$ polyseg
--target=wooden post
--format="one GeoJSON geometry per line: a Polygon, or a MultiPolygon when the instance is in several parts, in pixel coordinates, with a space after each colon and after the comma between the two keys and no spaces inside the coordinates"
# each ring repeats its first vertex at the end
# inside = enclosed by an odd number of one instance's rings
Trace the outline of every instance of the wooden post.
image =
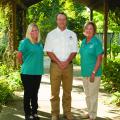
{"type": "Polygon", "coordinates": [[[108,0],[104,0],[104,30],[103,34],[104,46],[104,65],[108,64],[107,63],[107,38],[108,24],[108,15],[109,9],[108,8],[109,4],[108,6],[108,0]]]}
{"type": "Polygon", "coordinates": [[[23,37],[25,37],[27,26],[26,13],[26,11],[28,10],[24,9],[23,14],[23,37]]]}
{"type": "Polygon", "coordinates": [[[90,21],[93,21],[93,9],[90,9],[90,21]]]}
{"type": "Polygon", "coordinates": [[[12,37],[13,41],[12,39],[13,47],[13,51],[16,50],[16,4],[14,0],[12,2],[12,37]]]}

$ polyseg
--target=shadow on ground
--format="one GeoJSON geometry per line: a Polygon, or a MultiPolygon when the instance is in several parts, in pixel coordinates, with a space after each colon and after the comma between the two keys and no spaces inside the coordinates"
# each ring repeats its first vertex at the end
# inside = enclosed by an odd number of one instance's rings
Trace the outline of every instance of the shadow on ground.
{"type": "MultiPolygon", "coordinates": [[[[23,104],[22,98],[20,97],[16,97],[16,98],[15,100],[10,102],[5,106],[3,106],[3,110],[0,114],[0,120],[24,120],[23,104]]],[[[74,120],[83,120],[81,116],[83,115],[86,110],[87,109],[82,109],[82,110],[80,109],[72,108],[72,112],[74,116],[74,120]]],[[[49,113],[42,111],[38,111],[38,114],[40,118],[40,120],[50,120],[51,118],[51,117],[50,113],[49,113]]],[[[101,118],[99,117],[95,120],[113,120],[109,118],[101,118]]],[[[60,120],[64,120],[62,114],[60,117],[60,120]]],[[[115,111],[110,111],[113,112],[117,112],[115,111]]]]}
{"type": "MultiPolygon", "coordinates": [[[[16,97],[16,99],[12,101],[10,101],[10,102],[5,105],[7,106],[3,106],[2,112],[0,114],[0,120],[24,120],[23,104],[23,102],[22,98],[18,97],[16,97]]],[[[49,115],[51,114],[43,111],[38,111],[38,114],[40,118],[40,120],[50,120],[51,116],[49,115]]]]}

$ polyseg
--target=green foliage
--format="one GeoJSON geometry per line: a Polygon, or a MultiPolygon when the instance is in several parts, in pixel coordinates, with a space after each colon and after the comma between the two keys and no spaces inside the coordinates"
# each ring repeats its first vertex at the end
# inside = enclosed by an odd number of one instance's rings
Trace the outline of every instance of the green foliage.
{"type": "Polygon", "coordinates": [[[107,89],[105,90],[111,93],[116,92],[116,91],[120,92],[120,58],[113,60],[108,60],[108,62],[106,66],[105,65],[103,71],[104,75],[102,77],[104,88],[107,89]]]}
{"type": "MultiPolygon", "coordinates": [[[[74,31],[77,35],[78,39],[82,39],[83,37],[83,27],[86,21],[87,20],[88,20],[87,14],[86,16],[85,14],[86,8],[83,6],[81,6],[80,2],[74,2],[72,3],[73,9],[74,10],[70,10],[73,11],[74,11],[74,16],[71,16],[69,18],[68,19],[68,28],[74,31]]],[[[69,13],[68,12],[68,17],[69,15],[70,12],[70,15],[72,14],[71,13],[70,11],[69,13]]]]}
{"type": "Polygon", "coordinates": [[[112,46],[112,54],[115,60],[116,55],[117,57],[120,52],[120,45],[116,44],[113,43],[112,46]]]}
{"type": "Polygon", "coordinates": [[[83,26],[86,20],[83,14],[81,14],[85,11],[85,7],[83,5],[82,7],[79,1],[78,3],[71,1],[73,0],[65,0],[67,1],[61,0],[46,0],[39,2],[39,3],[32,6],[28,9],[27,17],[28,23],[35,22],[40,28],[40,30],[43,42],[45,42],[44,41],[46,37],[47,33],[56,27],[56,14],[60,12],[65,12],[67,14],[68,18],[68,28],[72,30],[77,33],[79,39],[82,35],[83,26]]]}
{"type": "MultiPolygon", "coordinates": [[[[0,75],[3,76],[7,76],[9,74],[10,70],[10,67],[9,70],[5,64],[1,64],[0,67],[0,75]]],[[[11,70],[12,72],[12,69],[11,70]]]]}
{"type": "Polygon", "coordinates": [[[73,60],[73,63],[77,65],[80,65],[80,55],[79,52],[73,60]]]}
{"type": "Polygon", "coordinates": [[[109,26],[111,30],[115,32],[119,32],[120,30],[120,14],[119,10],[120,12],[120,7],[117,7],[109,11],[109,26]]]}
{"type": "Polygon", "coordinates": [[[1,59],[7,45],[8,40],[7,33],[9,21],[8,19],[9,7],[8,8],[7,4],[5,8],[1,7],[0,8],[0,59],[1,59]]]}
{"type": "Polygon", "coordinates": [[[20,77],[20,73],[17,71],[16,71],[9,73],[9,76],[7,77],[7,81],[8,79],[10,89],[14,90],[12,91],[19,90],[22,88],[22,83],[20,77]]]}
{"type": "Polygon", "coordinates": [[[113,93],[113,94],[111,98],[111,103],[114,103],[118,106],[120,106],[120,92],[117,92],[113,93]]]}
{"type": "Polygon", "coordinates": [[[4,52],[7,45],[7,40],[8,42],[7,35],[5,33],[1,32],[0,33],[0,59],[2,59],[2,56],[4,52]]]}
{"type": "Polygon", "coordinates": [[[46,1],[42,1],[37,4],[36,4],[32,6],[28,9],[27,17],[28,23],[34,22],[37,23],[37,24],[40,28],[41,35],[43,40],[45,39],[46,35],[51,29],[55,28],[55,15],[59,12],[61,7],[62,7],[59,2],[59,0],[44,0],[46,1]]]}
{"type": "Polygon", "coordinates": [[[13,91],[9,88],[9,84],[5,78],[0,78],[0,103],[5,104],[12,96],[13,91]]]}
{"type": "Polygon", "coordinates": [[[114,59],[115,59],[116,55],[117,57],[120,52],[120,46],[119,42],[120,38],[119,37],[119,33],[115,33],[113,38],[113,42],[111,48],[112,46],[112,54],[114,59]]]}
{"type": "Polygon", "coordinates": [[[20,76],[18,71],[14,71],[13,68],[8,68],[6,65],[2,64],[0,66],[0,97],[1,95],[0,99],[0,103],[4,104],[5,103],[10,99],[12,99],[13,92],[16,90],[20,90],[22,87],[22,83],[20,79],[20,76]]]}
{"type": "MultiPolygon", "coordinates": [[[[79,51],[76,56],[73,60],[73,63],[80,66],[80,56],[79,51]]],[[[82,42],[80,41],[78,41],[78,49],[79,49],[82,42]]]]}
{"type": "Polygon", "coordinates": [[[102,14],[98,12],[94,11],[93,14],[94,18],[93,16],[93,19],[96,24],[97,28],[97,32],[100,33],[98,32],[102,33],[103,31],[103,27],[104,29],[103,24],[104,26],[103,20],[104,22],[104,18],[103,14],[102,14]]]}

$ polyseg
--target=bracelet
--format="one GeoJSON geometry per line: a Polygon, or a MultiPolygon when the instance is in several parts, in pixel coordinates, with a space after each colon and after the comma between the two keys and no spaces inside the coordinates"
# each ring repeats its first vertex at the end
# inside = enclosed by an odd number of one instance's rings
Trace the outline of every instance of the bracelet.
{"type": "Polygon", "coordinates": [[[92,73],[95,74],[97,72],[93,71],[92,73]]]}

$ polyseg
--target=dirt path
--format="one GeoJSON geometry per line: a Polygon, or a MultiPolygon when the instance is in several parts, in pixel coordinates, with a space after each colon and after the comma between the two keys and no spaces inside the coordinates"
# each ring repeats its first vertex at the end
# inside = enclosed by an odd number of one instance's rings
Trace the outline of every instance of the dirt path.
{"type": "MultiPolygon", "coordinates": [[[[74,66],[74,77],[72,95],[72,112],[75,117],[75,120],[82,120],[81,116],[86,110],[85,96],[83,91],[81,78],[79,76],[80,67],[78,66],[74,66]]],[[[49,73],[49,59],[45,58],[45,73],[47,73],[43,76],[42,81],[39,92],[39,106],[38,113],[41,120],[50,120],[50,100],[49,102],[50,96],[50,88],[49,73]]],[[[21,92],[16,92],[16,97],[13,99],[15,100],[10,102],[10,103],[3,107],[3,109],[1,113],[0,114],[0,120],[24,120],[23,104],[22,103],[23,95],[23,91],[21,92]]],[[[105,102],[112,97],[108,94],[103,92],[103,90],[100,90],[99,97],[98,113],[98,117],[97,120],[120,120],[120,108],[118,108],[114,106],[110,105],[106,105],[105,102]]],[[[61,114],[61,120],[63,120],[62,115],[62,104],[60,100],[61,110],[60,112],[61,114]]],[[[60,91],[60,95],[62,98],[62,87],[60,91]]]]}

